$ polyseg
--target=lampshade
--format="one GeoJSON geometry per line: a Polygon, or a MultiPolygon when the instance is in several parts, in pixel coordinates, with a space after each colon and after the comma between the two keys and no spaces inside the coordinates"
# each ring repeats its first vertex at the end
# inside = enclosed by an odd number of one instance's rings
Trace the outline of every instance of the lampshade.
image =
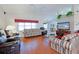
{"type": "Polygon", "coordinates": [[[9,32],[14,33],[18,33],[15,26],[10,25],[6,27],[6,30],[9,30],[9,32]]]}
{"type": "Polygon", "coordinates": [[[10,25],[6,27],[6,30],[14,30],[15,28],[15,26],[12,26],[10,25]]]}

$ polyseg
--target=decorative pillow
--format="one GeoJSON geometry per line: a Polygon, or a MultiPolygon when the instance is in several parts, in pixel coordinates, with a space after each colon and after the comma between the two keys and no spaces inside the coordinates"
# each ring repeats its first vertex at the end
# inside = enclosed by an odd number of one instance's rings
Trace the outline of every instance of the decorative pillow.
{"type": "Polygon", "coordinates": [[[56,36],[56,38],[61,39],[63,37],[61,36],[56,36]]]}
{"type": "Polygon", "coordinates": [[[79,36],[79,33],[74,33],[78,36],[79,36]]]}
{"type": "Polygon", "coordinates": [[[2,36],[1,38],[0,36],[0,43],[2,43],[7,41],[6,36],[2,36]]]}
{"type": "Polygon", "coordinates": [[[7,36],[6,35],[6,34],[4,30],[0,30],[1,35],[7,36]]]}

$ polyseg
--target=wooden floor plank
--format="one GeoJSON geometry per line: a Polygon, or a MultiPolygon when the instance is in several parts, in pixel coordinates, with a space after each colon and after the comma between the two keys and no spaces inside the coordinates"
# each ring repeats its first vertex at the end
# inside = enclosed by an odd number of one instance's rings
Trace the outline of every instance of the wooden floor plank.
{"type": "Polygon", "coordinates": [[[33,37],[25,38],[21,39],[21,54],[58,54],[58,52],[54,51],[56,50],[51,49],[48,38],[46,38],[43,36],[35,36],[37,37],[33,37]]]}

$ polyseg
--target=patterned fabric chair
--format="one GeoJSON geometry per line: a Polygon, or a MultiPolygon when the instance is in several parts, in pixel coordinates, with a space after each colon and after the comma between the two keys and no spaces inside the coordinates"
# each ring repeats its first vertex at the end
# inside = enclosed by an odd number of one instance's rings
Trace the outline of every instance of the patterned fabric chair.
{"type": "Polygon", "coordinates": [[[64,36],[60,39],[56,38],[52,38],[51,43],[51,48],[56,50],[58,52],[64,54],[70,54],[79,53],[79,49],[78,51],[79,47],[78,44],[79,46],[79,34],[73,33],[75,34],[69,34],[64,36]]]}

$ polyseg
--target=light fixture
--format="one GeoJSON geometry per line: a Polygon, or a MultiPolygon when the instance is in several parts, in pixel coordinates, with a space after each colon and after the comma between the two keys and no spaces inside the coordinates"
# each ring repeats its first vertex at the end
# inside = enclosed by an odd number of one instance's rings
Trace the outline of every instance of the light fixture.
{"type": "Polygon", "coordinates": [[[6,27],[6,30],[14,30],[15,28],[16,27],[10,25],[6,27]]]}
{"type": "Polygon", "coordinates": [[[14,26],[11,25],[7,26],[5,30],[9,30],[8,31],[13,33],[17,33],[17,31],[15,27],[15,26],[14,26]]]}

